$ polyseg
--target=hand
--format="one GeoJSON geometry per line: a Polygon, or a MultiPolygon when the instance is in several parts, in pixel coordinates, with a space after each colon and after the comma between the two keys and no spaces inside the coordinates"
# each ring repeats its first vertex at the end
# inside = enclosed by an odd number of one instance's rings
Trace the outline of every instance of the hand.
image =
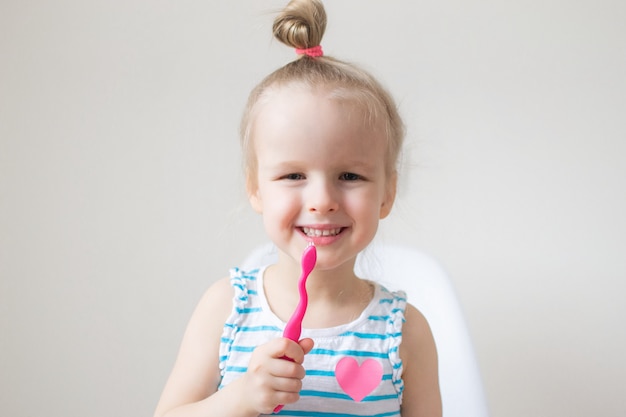
{"type": "Polygon", "coordinates": [[[313,340],[308,338],[295,342],[285,338],[277,338],[256,348],[252,354],[247,371],[239,381],[244,388],[244,393],[241,397],[241,401],[247,403],[248,408],[252,409],[261,414],[271,414],[275,407],[280,404],[287,404],[295,402],[299,399],[299,394],[305,374],[302,364],[304,357],[313,347],[313,340]],[[285,357],[291,360],[284,360],[285,357]]]}

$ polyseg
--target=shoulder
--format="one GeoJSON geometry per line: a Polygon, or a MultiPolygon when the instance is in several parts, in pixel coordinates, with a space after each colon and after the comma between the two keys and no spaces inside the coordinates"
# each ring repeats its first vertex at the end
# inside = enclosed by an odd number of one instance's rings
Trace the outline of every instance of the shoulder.
{"type": "Polygon", "coordinates": [[[402,415],[421,416],[441,416],[441,400],[439,388],[437,351],[431,330],[427,320],[421,312],[411,304],[407,304],[403,329],[402,341],[400,347],[400,354],[403,364],[403,378],[405,385],[405,391],[403,396],[402,415]],[[414,400],[420,397],[420,401],[414,400]]]}
{"type": "Polygon", "coordinates": [[[434,342],[431,330],[427,320],[423,314],[415,307],[411,304],[407,303],[405,311],[405,322],[402,328],[402,343],[400,349],[401,356],[406,367],[410,367],[413,358],[419,351],[429,351],[434,350],[434,342]]]}
{"type": "Polygon", "coordinates": [[[257,277],[259,273],[259,269],[248,271],[233,267],[230,271],[230,276],[219,279],[206,290],[199,303],[194,314],[202,320],[206,320],[220,324],[217,330],[220,330],[223,325],[231,314],[234,307],[239,307],[248,302],[249,294],[255,290],[257,277]]]}
{"type": "Polygon", "coordinates": [[[217,307],[227,305],[232,308],[232,301],[235,295],[241,296],[246,293],[249,287],[254,286],[253,282],[255,282],[259,273],[260,269],[254,269],[249,271],[238,268],[232,268],[230,271],[230,276],[220,279],[208,288],[200,302],[200,305],[208,304],[206,305],[217,307]]]}
{"type": "Polygon", "coordinates": [[[211,286],[209,286],[204,295],[204,297],[224,296],[233,293],[233,288],[231,283],[232,279],[231,277],[224,277],[214,282],[211,286]]]}
{"type": "Polygon", "coordinates": [[[407,332],[413,333],[414,331],[417,335],[425,333],[430,333],[430,327],[426,318],[416,307],[407,302],[405,311],[406,327],[407,332]]]}
{"type": "Polygon", "coordinates": [[[226,277],[218,280],[214,283],[204,292],[196,306],[188,323],[183,342],[188,339],[194,341],[200,346],[209,343],[213,340],[219,340],[223,326],[229,315],[232,309],[234,290],[230,283],[230,278],[226,277]]]}
{"type": "Polygon", "coordinates": [[[231,283],[231,277],[224,277],[214,283],[205,291],[198,304],[194,315],[199,315],[208,318],[212,317],[215,318],[215,315],[211,315],[201,314],[202,311],[209,313],[215,313],[219,316],[224,315],[224,320],[230,312],[232,305],[232,299],[234,295],[234,289],[231,283]]]}

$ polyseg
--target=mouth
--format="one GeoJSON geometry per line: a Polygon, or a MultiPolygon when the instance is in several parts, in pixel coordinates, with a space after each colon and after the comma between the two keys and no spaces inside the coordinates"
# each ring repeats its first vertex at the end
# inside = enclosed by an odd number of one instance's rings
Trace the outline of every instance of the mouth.
{"type": "Polygon", "coordinates": [[[343,228],[339,227],[333,228],[328,228],[322,229],[310,227],[301,227],[301,232],[308,237],[329,237],[336,236],[342,232],[343,228]]]}

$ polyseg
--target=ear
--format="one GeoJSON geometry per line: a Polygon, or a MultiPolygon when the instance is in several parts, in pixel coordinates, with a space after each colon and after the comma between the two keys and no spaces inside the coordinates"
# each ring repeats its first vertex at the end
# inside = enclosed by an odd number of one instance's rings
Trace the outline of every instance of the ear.
{"type": "Polygon", "coordinates": [[[380,220],[386,218],[390,213],[394,203],[396,194],[397,186],[397,172],[394,171],[390,176],[387,181],[384,193],[383,200],[381,204],[379,216],[380,220]]]}
{"type": "Polygon", "coordinates": [[[246,176],[246,190],[248,197],[250,203],[252,207],[257,213],[262,214],[262,202],[260,194],[256,180],[250,176],[249,172],[246,176]]]}

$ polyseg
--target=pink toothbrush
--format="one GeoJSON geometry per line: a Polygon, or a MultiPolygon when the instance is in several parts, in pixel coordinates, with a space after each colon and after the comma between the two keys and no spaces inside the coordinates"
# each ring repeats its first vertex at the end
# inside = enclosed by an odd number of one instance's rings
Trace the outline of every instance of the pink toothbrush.
{"type": "Polygon", "coordinates": [[[301,324],[307,308],[308,302],[308,296],[306,288],[306,280],[316,264],[316,248],[311,242],[304,251],[301,260],[301,264],[302,272],[298,283],[298,287],[300,299],[296,309],[287,323],[282,336],[297,342],[299,340],[301,333],[301,324]]]}
{"type": "MultiPolygon", "coordinates": [[[[299,302],[294,312],[287,323],[283,332],[283,337],[284,337],[297,342],[300,338],[302,327],[302,321],[304,317],[308,303],[308,295],[306,289],[306,280],[316,264],[316,249],[313,243],[311,241],[304,251],[301,260],[301,266],[302,272],[298,282],[299,298],[300,296],[299,302]]],[[[283,405],[279,405],[274,409],[274,413],[279,412],[283,407],[283,405]]],[[[284,357],[285,360],[290,358],[284,357]]]]}

